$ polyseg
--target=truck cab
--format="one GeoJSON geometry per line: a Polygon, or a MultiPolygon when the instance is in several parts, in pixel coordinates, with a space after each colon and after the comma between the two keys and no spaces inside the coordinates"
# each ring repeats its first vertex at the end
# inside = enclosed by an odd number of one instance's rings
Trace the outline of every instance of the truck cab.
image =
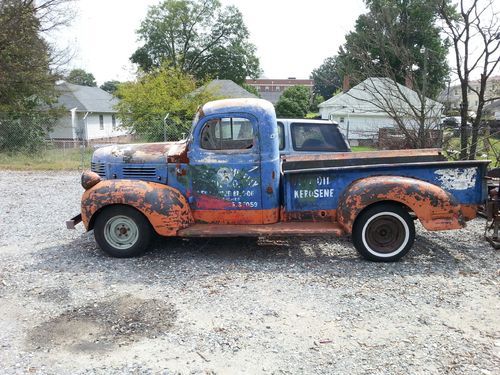
{"type": "MultiPolygon", "coordinates": [[[[88,231],[93,229],[97,243],[109,256],[124,257],[139,255],[146,251],[153,232],[161,236],[197,237],[352,235],[355,246],[363,257],[376,261],[396,261],[409,252],[415,237],[414,217],[428,230],[460,229],[476,215],[476,207],[485,200],[486,190],[483,179],[488,161],[447,162],[439,150],[406,150],[357,153],[345,152],[280,156],[280,138],[279,127],[272,104],[262,99],[226,99],[207,103],[197,111],[189,138],[182,142],[112,146],[96,150],[92,159],[92,171],[85,172],[82,177],[83,192],[81,214],[68,222],[70,228],[81,219],[88,231]]],[[[318,142],[318,132],[301,129],[303,144],[309,139],[318,142]]]]}

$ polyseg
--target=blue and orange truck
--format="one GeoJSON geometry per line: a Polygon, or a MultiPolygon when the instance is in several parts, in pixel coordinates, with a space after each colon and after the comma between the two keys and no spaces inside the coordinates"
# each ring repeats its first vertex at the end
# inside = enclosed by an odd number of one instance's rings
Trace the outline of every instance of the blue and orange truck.
{"type": "MultiPolygon", "coordinates": [[[[227,99],[206,103],[197,111],[188,140],[177,142],[107,146],[95,151],[92,158],[92,169],[82,174],[83,195],[81,202],[81,213],[66,223],[70,229],[81,220],[88,231],[93,230],[96,241],[103,251],[114,257],[138,256],[147,250],[153,235],[187,237],[279,237],[328,235],[351,236],[356,249],[364,258],[374,261],[397,261],[409,251],[415,239],[415,220],[419,220],[425,229],[431,231],[459,229],[476,216],[478,207],[486,200],[487,192],[485,177],[488,161],[447,161],[438,149],[330,153],[280,156],[276,115],[272,103],[259,99],[227,99]]],[[[317,134],[304,131],[302,142],[318,143],[317,134]]]]}

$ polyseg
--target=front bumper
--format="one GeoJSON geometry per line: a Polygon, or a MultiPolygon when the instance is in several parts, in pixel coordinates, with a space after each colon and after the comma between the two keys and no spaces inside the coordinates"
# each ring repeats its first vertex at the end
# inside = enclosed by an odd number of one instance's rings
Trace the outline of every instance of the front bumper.
{"type": "Polygon", "coordinates": [[[71,219],[66,221],[66,225],[67,229],[75,229],[75,226],[82,221],[82,216],[83,215],[79,214],[77,215],[71,219]]]}

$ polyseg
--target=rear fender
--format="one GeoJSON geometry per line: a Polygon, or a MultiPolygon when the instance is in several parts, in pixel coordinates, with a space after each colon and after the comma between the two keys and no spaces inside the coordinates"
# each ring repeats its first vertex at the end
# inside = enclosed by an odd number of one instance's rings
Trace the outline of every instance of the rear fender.
{"type": "Polygon", "coordinates": [[[164,236],[175,236],[178,230],[185,228],[194,222],[190,208],[184,196],[176,189],[162,184],[137,180],[104,180],[84,192],[81,204],[82,220],[87,230],[92,229],[94,215],[101,209],[110,205],[121,204],[131,206],[143,213],[158,234],[164,236]]]}
{"type": "Polygon", "coordinates": [[[339,199],[339,204],[337,212],[337,219],[347,233],[351,233],[356,218],[361,211],[372,204],[385,201],[397,202],[407,207],[414,212],[423,225],[428,230],[443,230],[464,228],[465,222],[460,206],[452,195],[435,185],[424,181],[406,177],[390,176],[376,176],[355,181],[343,192],[339,199]]]}

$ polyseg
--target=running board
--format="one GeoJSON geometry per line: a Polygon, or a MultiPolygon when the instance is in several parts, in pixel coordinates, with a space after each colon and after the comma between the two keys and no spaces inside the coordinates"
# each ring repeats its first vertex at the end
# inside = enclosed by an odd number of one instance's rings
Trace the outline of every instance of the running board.
{"type": "Polygon", "coordinates": [[[325,222],[281,222],[275,224],[241,225],[207,224],[195,224],[187,228],[178,231],[178,236],[183,237],[272,237],[295,236],[309,236],[328,235],[341,236],[345,234],[344,230],[337,223],[325,222]]]}

